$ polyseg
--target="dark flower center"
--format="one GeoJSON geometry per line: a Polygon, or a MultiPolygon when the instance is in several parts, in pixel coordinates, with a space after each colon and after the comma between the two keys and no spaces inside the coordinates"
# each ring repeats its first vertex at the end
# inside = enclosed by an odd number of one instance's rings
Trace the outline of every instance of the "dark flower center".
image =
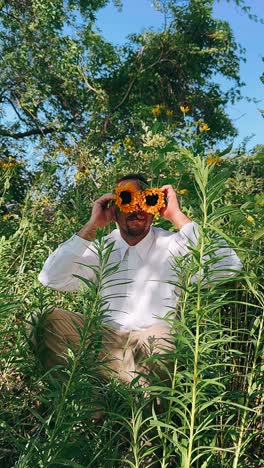
{"type": "Polygon", "coordinates": [[[122,201],[121,203],[122,205],[127,204],[129,204],[131,202],[132,198],[131,192],[127,191],[124,191],[120,192],[120,197],[122,201]]]}
{"type": "Polygon", "coordinates": [[[158,200],[158,195],[156,194],[152,194],[154,195],[147,195],[146,198],[146,204],[149,206],[155,206],[157,204],[158,200]]]}

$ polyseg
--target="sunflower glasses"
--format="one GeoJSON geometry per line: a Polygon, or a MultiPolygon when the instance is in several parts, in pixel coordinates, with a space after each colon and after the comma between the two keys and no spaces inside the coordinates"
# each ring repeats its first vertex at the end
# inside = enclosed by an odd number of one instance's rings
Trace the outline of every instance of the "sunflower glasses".
{"type": "Polygon", "coordinates": [[[161,209],[166,206],[166,202],[165,195],[159,188],[149,188],[143,191],[138,191],[131,183],[127,183],[127,184],[117,187],[114,190],[115,193],[114,198],[115,203],[119,208],[122,212],[127,213],[132,212],[138,210],[138,207],[143,211],[153,215],[158,215],[161,209]]]}

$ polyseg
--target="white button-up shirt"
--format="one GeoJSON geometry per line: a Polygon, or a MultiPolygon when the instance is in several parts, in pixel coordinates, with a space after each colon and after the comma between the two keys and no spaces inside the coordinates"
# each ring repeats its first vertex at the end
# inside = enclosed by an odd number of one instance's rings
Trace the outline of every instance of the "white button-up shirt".
{"type": "MultiPolygon", "coordinates": [[[[194,221],[184,225],[178,233],[172,233],[160,228],[151,227],[149,233],[136,246],[129,246],[121,236],[119,229],[115,230],[105,238],[107,245],[114,244],[107,263],[107,268],[113,266],[105,278],[100,292],[107,302],[107,312],[103,318],[105,322],[120,329],[127,330],[146,328],[156,323],[170,311],[175,310],[180,291],[175,285],[177,281],[177,272],[172,266],[174,258],[189,255],[189,245],[196,245],[198,236],[198,226],[194,221]]],[[[58,248],[46,261],[39,275],[39,279],[42,284],[58,290],[70,291],[77,290],[83,283],[75,274],[91,281],[96,281],[95,271],[99,264],[96,243],[87,241],[75,235],[62,244],[58,248]]],[[[217,267],[220,271],[224,265],[225,270],[235,270],[241,268],[241,262],[233,250],[226,246],[219,250],[220,260],[217,259],[217,267]]],[[[226,276],[232,275],[227,271],[226,276]]]]}

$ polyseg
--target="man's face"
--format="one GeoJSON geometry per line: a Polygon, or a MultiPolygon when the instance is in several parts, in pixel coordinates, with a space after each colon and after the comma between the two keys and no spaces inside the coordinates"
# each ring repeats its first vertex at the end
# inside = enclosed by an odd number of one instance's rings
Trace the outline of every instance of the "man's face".
{"type": "MultiPolygon", "coordinates": [[[[122,213],[116,206],[116,220],[119,226],[120,231],[122,235],[133,237],[139,237],[143,238],[148,233],[153,220],[153,215],[142,211],[138,206],[138,210],[128,213],[122,213]]],[[[136,180],[129,180],[121,181],[118,185],[119,187],[128,183],[128,182],[132,184],[137,190],[141,190],[140,183],[136,180]]]]}

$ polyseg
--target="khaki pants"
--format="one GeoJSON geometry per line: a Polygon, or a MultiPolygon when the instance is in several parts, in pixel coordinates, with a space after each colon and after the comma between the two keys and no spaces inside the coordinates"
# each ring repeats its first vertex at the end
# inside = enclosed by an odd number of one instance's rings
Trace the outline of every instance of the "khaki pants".
{"type": "MultiPolygon", "coordinates": [[[[107,326],[102,325],[102,350],[99,356],[99,361],[103,363],[99,374],[104,378],[108,379],[114,377],[126,383],[130,382],[140,373],[146,374],[159,367],[155,365],[154,361],[150,360],[151,364],[147,364],[143,362],[148,357],[155,354],[164,354],[175,346],[169,341],[170,337],[170,329],[167,324],[160,322],[147,329],[126,332],[107,326]]],[[[78,349],[81,341],[80,333],[84,326],[84,316],[67,311],[63,309],[55,308],[49,313],[45,313],[35,328],[39,328],[41,333],[36,334],[33,326],[31,340],[37,351],[40,352],[41,359],[46,369],[49,369],[56,365],[66,365],[67,361],[68,347],[78,349]]],[[[144,385],[147,381],[142,375],[138,382],[144,385]]],[[[88,341],[94,339],[90,335],[88,341]]]]}

